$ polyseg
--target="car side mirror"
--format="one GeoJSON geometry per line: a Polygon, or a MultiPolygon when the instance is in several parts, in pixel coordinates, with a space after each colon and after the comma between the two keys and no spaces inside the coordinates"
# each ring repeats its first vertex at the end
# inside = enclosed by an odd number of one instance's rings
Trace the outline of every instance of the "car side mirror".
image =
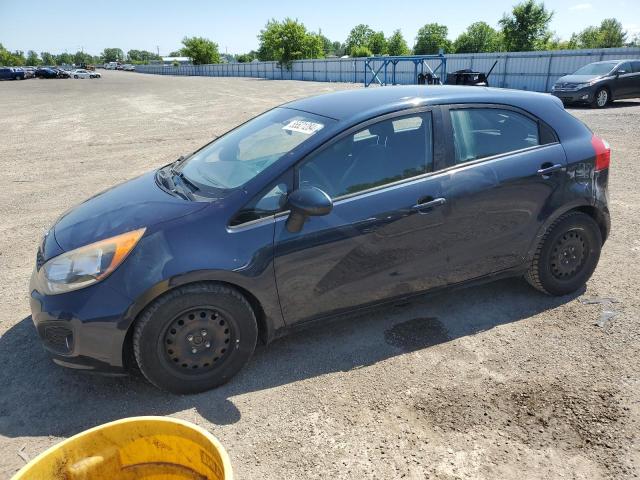
{"type": "Polygon", "coordinates": [[[292,233],[300,232],[306,219],[310,216],[321,216],[329,214],[333,207],[333,203],[329,195],[322,190],[316,187],[303,187],[292,192],[288,197],[286,206],[291,212],[286,222],[287,230],[292,233]]]}
{"type": "Polygon", "coordinates": [[[628,73],[626,70],[621,69],[616,71],[616,77],[619,77],[617,76],[622,75],[628,73]]]}

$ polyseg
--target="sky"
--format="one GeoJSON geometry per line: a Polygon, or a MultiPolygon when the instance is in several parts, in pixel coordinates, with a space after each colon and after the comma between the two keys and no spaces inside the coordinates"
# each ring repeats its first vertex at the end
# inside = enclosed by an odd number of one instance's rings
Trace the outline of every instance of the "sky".
{"type": "MultiPolygon", "coordinates": [[[[333,41],[344,41],[352,27],[360,23],[365,23],[389,36],[394,29],[400,29],[411,47],[419,27],[427,23],[437,22],[449,26],[449,37],[453,39],[475,21],[484,21],[495,27],[502,14],[510,11],[516,0],[460,0],[454,1],[396,0],[383,2],[375,0],[257,1],[172,0],[0,0],[0,43],[10,50],[31,50],[55,53],[83,51],[96,55],[106,47],[118,47],[125,52],[130,49],[148,50],[165,55],[181,47],[181,39],[186,36],[202,36],[217,42],[221,52],[242,53],[258,48],[257,35],[269,19],[297,18],[310,30],[319,30],[333,41]]],[[[631,34],[640,33],[640,0],[545,0],[545,6],[555,12],[551,27],[562,40],[590,25],[598,25],[604,17],[616,17],[631,34]]]]}

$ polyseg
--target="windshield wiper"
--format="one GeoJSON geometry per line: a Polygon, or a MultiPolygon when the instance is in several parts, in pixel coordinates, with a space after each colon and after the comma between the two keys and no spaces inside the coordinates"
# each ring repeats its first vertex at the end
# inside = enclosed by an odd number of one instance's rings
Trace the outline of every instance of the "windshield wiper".
{"type": "Polygon", "coordinates": [[[172,193],[188,200],[194,200],[195,198],[190,188],[186,186],[186,183],[181,173],[174,176],[171,169],[167,172],[166,168],[158,170],[157,176],[164,187],[172,193]],[[181,179],[181,183],[177,184],[174,179],[177,177],[181,179]]]}

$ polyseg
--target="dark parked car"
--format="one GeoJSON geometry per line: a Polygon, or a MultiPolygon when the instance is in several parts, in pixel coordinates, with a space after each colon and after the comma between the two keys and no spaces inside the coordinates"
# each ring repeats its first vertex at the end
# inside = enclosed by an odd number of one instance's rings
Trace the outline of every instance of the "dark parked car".
{"type": "Polygon", "coordinates": [[[6,67],[0,67],[0,80],[23,80],[27,77],[24,71],[18,68],[6,67]]]}
{"type": "Polygon", "coordinates": [[[592,274],[610,229],[607,190],[610,147],[564,109],[554,96],[518,91],[456,86],[415,86],[353,90],[299,100],[267,112],[242,125],[185,158],[99,194],[63,215],[43,238],[30,286],[32,317],[42,341],[59,365],[88,370],[123,373],[135,361],[151,383],[173,392],[199,392],[226,382],[248,361],[259,338],[267,343],[291,328],[344,312],[448,287],[506,277],[524,277],[537,289],[551,295],[565,295],[582,287],[592,274]]]}
{"type": "Polygon", "coordinates": [[[614,100],[634,98],[640,98],[640,60],[615,60],[591,63],[577,70],[574,74],[561,77],[552,88],[552,93],[566,103],[582,103],[589,104],[597,108],[602,108],[614,100]]]}
{"type": "Polygon", "coordinates": [[[70,74],[69,72],[59,68],[54,68],[58,76],[56,77],[65,79],[70,78],[70,74]]]}
{"type": "Polygon", "coordinates": [[[44,67],[45,68],[38,68],[35,73],[36,78],[53,79],[58,78],[58,74],[57,69],[44,67]]]}

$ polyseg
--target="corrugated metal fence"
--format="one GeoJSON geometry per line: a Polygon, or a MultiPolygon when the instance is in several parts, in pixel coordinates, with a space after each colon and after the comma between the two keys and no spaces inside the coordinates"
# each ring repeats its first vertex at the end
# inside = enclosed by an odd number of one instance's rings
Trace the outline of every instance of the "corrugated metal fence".
{"type": "MultiPolygon", "coordinates": [[[[549,91],[554,82],[560,77],[573,72],[582,66],[595,61],[629,58],[640,59],[640,47],[625,48],[496,53],[452,54],[446,55],[448,72],[464,69],[487,72],[496,60],[499,61],[488,80],[492,86],[544,92],[549,91]]],[[[136,66],[136,71],[140,73],[168,75],[231,77],[253,77],[257,78],[314,81],[363,83],[365,76],[365,61],[361,58],[347,58],[345,59],[326,59],[293,61],[290,69],[283,68],[276,62],[231,63],[227,64],[167,66],[159,65],[144,65],[136,66]]],[[[414,64],[410,62],[400,62],[396,70],[396,83],[401,84],[415,84],[414,64]]],[[[373,60],[372,66],[375,70],[381,62],[373,60]]],[[[433,62],[432,68],[436,68],[438,62],[433,62]]],[[[367,78],[371,78],[370,71],[367,78]]]]}

